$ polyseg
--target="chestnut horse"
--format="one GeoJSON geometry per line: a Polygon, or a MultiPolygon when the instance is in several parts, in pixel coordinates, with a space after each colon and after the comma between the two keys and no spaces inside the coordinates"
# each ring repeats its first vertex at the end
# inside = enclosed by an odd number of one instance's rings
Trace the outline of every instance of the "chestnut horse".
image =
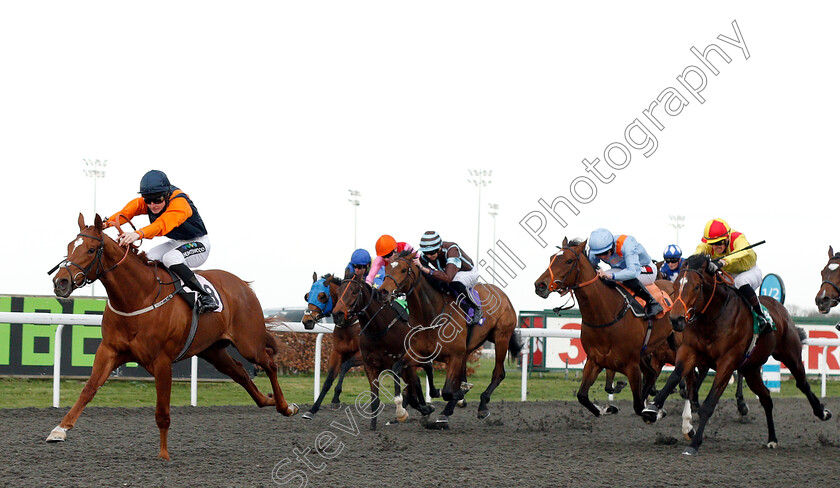
{"type": "Polygon", "coordinates": [[[437,289],[421,271],[415,260],[416,254],[404,251],[386,268],[386,277],[379,290],[384,299],[391,302],[396,294],[405,293],[411,315],[420,326],[413,328],[405,338],[407,352],[403,359],[404,364],[431,364],[434,360],[446,363],[447,374],[442,396],[448,403],[436,422],[445,429],[456,405],[465,395],[467,357],[487,341],[495,343],[495,365],[490,383],[480,397],[478,416],[482,420],[490,415],[488,406],[492,393],[505,377],[504,362],[509,352],[513,358],[518,355],[522,347],[515,331],[517,324],[516,312],[506,294],[495,285],[479,284],[475,288],[479,295],[485,321],[481,325],[467,326],[467,320],[455,297],[437,289]]]}
{"type": "Polygon", "coordinates": [[[765,413],[768,429],[767,448],[774,448],[778,445],[772,413],[773,402],[761,376],[761,367],[770,355],[785,364],[796,381],[796,386],[805,394],[816,416],[822,420],[828,420],[832,415],[813,393],[807,381],[801,357],[802,346],[799,333],[786,309],[775,298],[760,296],[761,303],[768,309],[777,329],[754,335],[753,315],[750,307],[731,284],[731,276],[722,271],[705,255],[694,255],[687,259],[676,278],[676,299],[670,314],[674,329],[683,332],[683,341],[678,350],[675,368],[662,390],[657,394],[652,404],[645,408],[643,415],[645,421],[651,423],[664,415],[663,405],[667,397],[682,377],[696,366],[716,369],[713,385],[699,412],[699,425],[690,445],[682,452],[687,455],[696,455],[702,442],[704,429],[734,371],[739,370],[752,391],[758,396],[765,413]]]}
{"type": "Polygon", "coordinates": [[[822,281],[821,286],[815,298],[815,302],[821,314],[828,314],[830,310],[840,302],[840,253],[835,253],[831,245],[828,250],[828,261],[821,273],[822,281]]]}
{"type": "MultiPolygon", "coordinates": [[[[405,402],[421,412],[424,417],[434,411],[434,407],[426,404],[416,372],[416,368],[410,367],[395,371],[394,364],[406,354],[406,346],[405,337],[410,333],[411,328],[392,307],[400,305],[383,302],[378,294],[358,276],[343,280],[338,290],[338,294],[333,311],[334,320],[337,327],[349,322],[360,321],[361,331],[359,342],[366,373],[371,389],[370,429],[376,430],[377,419],[380,408],[380,395],[383,391],[381,382],[389,375],[396,383],[393,399],[397,408],[397,421],[402,422],[407,420],[408,414],[404,409],[403,390],[406,390],[405,402]]],[[[424,363],[424,368],[431,384],[432,366],[424,363]]]]}
{"type": "MultiPolygon", "coordinates": [[[[653,351],[657,351],[673,332],[667,317],[652,319],[648,329],[648,321],[628,312],[624,296],[618,291],[607,286],[598,276],[586,254],[586,240],[570,242],[564,238],[562,247],[550,260],[549,268],[535,281],[535,293],[545,299],[554,291],[562,295],[572,291],[579,304],[581,315],[581,343],[587,356],[577,397],[579,402],[597,416],[616,413],[618,409],[613,405],[602,407],[594,405],[588,397],[588,392],[601,370],[607,369],[623,373],[627,378],[632,392],[635,413],[641,415],[645,400],[658,374],[642,356],[653,351]]],[[[672,290],[672,284],[666,280],[659,280],[655,283],[667,294],[672,290]]]]}
{"type": "Polygon", "coordinates": [[[192,343],[184,353],[179,354],[189,339],[192,310],[183,299],[174,296],[175,287],[168,272],[156,263],[150,263],[135,248],[125,249],[104,233],[101,216],[96,215],[93,226],[86,226],[82,214],[77,221],[81,232],[69,243],[67,255],[53,281],[55,295],[66,298],[76,289],[99,279],[107,291],[108,305],[102,318],[102,340],[96,352],[91,375],[75,404],[49,436],[47,442],[65,441],[67,431],[73,428],[82,411],[115,368],[128,362],[137,362],[154,376],[157,395],[155,418],[160,431],[160,458],[168,460],[167,436],[170,425],[170,397],[172,381],[172,363],[179,355],[185,358],[196,355],[204,359],[243,386],[259,407],[273,406],[286,417],[298,413],[297,404],[287,404],[277,380],[276,366],[271,359],[278,345],[266,329],[260,303],[248,284],[230,273],[218,269],[199,272],[214,285],[221,299],[223,311],[202,314],[192,343]],[[266,396],[258,390],[241,364],[227,353],[226,348],[230,343],[247,359],[263,367],[271,383],[274,397],[266,396]]]}
{"type": "MultiPolygon", "coordinates": [[[[327,375],[318,398],[309,410],[301,416],[305,419],[312,419],[319,409],[334,380],[338,378],[331,403],[334,409],[340,405],[340,395],[344,378],[347,372],[353,367],[362,365],[362,358],[359,346],[359,336],[360,328],[357,320],[342,326],[335,325],[332,335],[332,349],[328,360],[327,375]]],[[[322,284],[317,277],[317,273],[313,273],[313,284],[310,292],[304,296],[308,303],[308,308],[301,321],[306,329],[313,330],[316,324],[323,318],[332,312],[332,308],[337,300],[337,290],[341,280],[329,274],[322,277],[322,284]],[[327,288],[328,292],[321,289],[327,288]],[[316,293],[315,297],[310,295],[316,293]]]]}

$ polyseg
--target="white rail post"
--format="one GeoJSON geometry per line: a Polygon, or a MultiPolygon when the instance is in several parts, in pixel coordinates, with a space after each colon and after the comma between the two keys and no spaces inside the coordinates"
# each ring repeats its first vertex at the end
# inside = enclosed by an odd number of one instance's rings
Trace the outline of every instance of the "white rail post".
{"type": "Polygon", "coordinates": [[[425,399],[427,403],[431,403],[432,397],[431,399],[430,390],[430,384],[428,375],[426,375],[425,378],[425,399]]]}
{"type": "Polygon", "coordinates": [[[827,363],[827,358],[828,346],[824,346],[822,352],[820,359],[821,383],[821,396],[822,398],[826,397],[827,391],[827,384],[826,384],[828,368],[827,363]]]}
{"type": "Polygon", "coordinates": [[[521,391],[521,401],[523,402],[527,400],[527,374],[529,358],[530,346],[530,339],[528,348],[524,348],[522,354],[522,368],[521,391]]]}
{"type": "Polygon", "coordinates": [[[55,408],[60,408],[60,381],[61,359],[61,341],[64,324],[58,324],[55,332],[54,353],[53,384],[53,402],[52,406],[55,408]]]}
{"type": "Polygon", "coordinates": [[[319,393],[320,379],[321,357],[322,341],[324,333],[318,333],[316,339],[315,353],[314,376],[314,383],[313,402],[317,401],[319,393]]]}
{"type": "Polygon", "coordinates": [[[191,359],[191,396],[190,405],[194,407],[197,406],[197,389],[198,367],[198,356],[192,356],[191,359]]]}

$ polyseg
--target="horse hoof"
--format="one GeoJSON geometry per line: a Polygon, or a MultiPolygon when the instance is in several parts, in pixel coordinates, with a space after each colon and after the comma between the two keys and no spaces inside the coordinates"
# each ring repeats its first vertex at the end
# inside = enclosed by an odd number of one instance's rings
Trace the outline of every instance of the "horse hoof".
{"type": "Polygon", "coordinates": [[[299,412],[299,408],[297,404],[292,403],[291,405],[290,403],[287,409],[287,416],[291,417],[295,415],[299,412]]]}
{"type": "Polygon", "coordinates": [[[830,410],[824,408],[823,415],[821,418],[822,421],[826,421],[832,418],[832,414],[830,410]]]}
{"type": "Polygon", "coordinates": [[[685,433],[684,432],[684,436],[685,440],[690,441],[692,440],[695,434],[696,434],[695,429],[692,428],[689,432],[685,433]]]}
{"type": "Polygon", "coordinates": [[[426,406],[426,408],[421,411],[421,414],[426,417],[435,411],[435,406],[430,404],[426,406]]]}
{"type": "Polygon", "coordinates": [[[407,411],[402,415],[398,415],[396,419],[399,423],[403,423],[407,421],[409,417],[409,415],[407,411]]]}
{"type": "Polygon", "coordinates": [[[302,416],[303,419],[310,420],[314,417],[314,414],[310,411],[306,411],[302,416]]]}
{"type": "Polygon", "coordinates": [[[778,442],[776,441],[771,441],[767,443],[766,446],[769,449],[776,449],[778,446],[778,442]]]}
{"type": "Polygon", "coordinates": [[[698,455],[698,450],[690,446],[686,448],[685,449],[682,454],[688,456],[694,456],[698,455]]]}
{"type": "Polygon", "coordinates": [[[738,411],[741,416],[747,416],[749,412],[749,408],[748,405],[744,404],[739,404],[738,407],[738,411]]]}
{"type": "Polygon", "coordinates": [[[432,389],[434,390],[430,390],[429,394],[431,398],[440,398],[441,394],[440,389],[432,389]]]}
{"type": "Polygon", "coordinates": [[[483,410],[479,410],[478,413],[478,419],[483,420],[489,417],[490,415],[490,411],[487,409],[483,410]]]}
{"type": "Polygon", "coordinates": [[[59,442],[64,442],[66,439],[66,429],[56,426],[58,427],[54,428],[46,439],[46,442],[50,443],[59,442]]]}
{"type": "Polygon", "coordinates": [[[443,429],[448,429],[449,427],[449,422],[448,417],[444,415],[440,415],[436,421],[435,424],[436,428],[443,429]]]}
{"type": "Polygon", "coordinates": [[[647,407],[642,411],[641,416],[644,422],[648,424],[652,424],[656,422],[659,416],[658,411],[655,407],[647,407]]]}
{"type": "Polygon", "coordinates": [[[330,408],[333,410],[337,410],[341,409],[341,403],[337,402],[330,404],[330,408]]]}
{"type": "Polygon", "coordinates": [[[467,403],[465,399],[461,399],[455,404],[460,408],[465,408],[467,405],[467,403]]]}
{"type": "Polygon", "coordinates": [[[605,412],[607,414],[614,414],[618,413],[619,409],[614,405],[608,405],[608,406],[605,412]]]}

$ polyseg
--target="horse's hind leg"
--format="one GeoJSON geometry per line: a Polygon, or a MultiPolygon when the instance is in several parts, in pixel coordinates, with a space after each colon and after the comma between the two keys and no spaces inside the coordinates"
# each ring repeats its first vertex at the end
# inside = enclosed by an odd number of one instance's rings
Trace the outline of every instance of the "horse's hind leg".
{"type": "Polygon", "coordinates": [[[758,396],[765,413],[768,431],[768,439],[766,447],[771,448],[776,448],[779,444],[776,436],[774,422],[772,413],[773,409],[773,402],[769,392],[761,377],[760,368],[755,367],[744,371],[743,377],[745,378],[750,389],[758,396]]]}
{"type": "Polygon", "coordinates": [[[577,395],[578,401],[596,416],[600,416],[604,414],[611,414],[619,412],[616,406],[610,405],[604,408],[594,405],[588,397],[588,391],[594,383],[598,375],[603,368],[599,365],[596,365],[594,361],[589,360],[585,364],[583,370],[581,383],[577,395]]]}
{"type": "Polygon", "coordinates": [[[798,389],[805,395],[809,402],[815,415],[821,420],[828,420],[832,417],[832,413],[824,405],[812,391],[806,377],[804,365],[801,360],[799,353],[789,353],[785,351],[779,351],[777,359],[784,363],[794,378],[798,389]]]}
{"type": "Polygon", "coordinates": [[[728,363],[718,362],[718,369],[711,389],[699,412],[699,424],[690,446],[685,449],[683,454],[690,455],[697,455],[699,447],[702,443],[704,430],[708,421],[715,409],[720,397],[728,385],[728,382],[734,369],[733,359],[728,363]]]}
{"type": "Polygon", "coordinates": [[[736,371],[735,373],[735,379],[737,384],[736,393],[736,403],[738,411],[741,416],[746,416],[749,412],[749,408],[744,399],[743,390],[743,376],[740,372],[736,371]]]}
{"type": "Polygon", "coordinates": [[[85,407],[94,397],[96,393],[108,378],[111,372],[117,367],[127,362],[126,358],[103,343],[97,348],[91,374],[75,404],[48,436],[45,442],[60,442],[66,440],[66,431],[72,429],[85,407]]]}
{"type": "Polygon", "coordinates": [[[500,338],[494,342],[498,343],[496,353],[495,364],[491,381],[486,390],[480,396],[480,403],[478,409],[478,419],[486,419],[490,414],[487,404],[490,402],[491,396],[494,391],[505,378],[505,372],[504,365],[507,354],[509,340],[509,336],[500,338]]]}
{"type": "Polygon", "coordinates": [[[230,377],[245,389],[259,407],[274,405],[275,403],[273,399],[267,397],[260,392],[247,373],[241,363],[231,357],[226,350],[226,345],[221,343],[214,345],[198,354],[198,356],[210,363],[220,372],[230,377]]]}

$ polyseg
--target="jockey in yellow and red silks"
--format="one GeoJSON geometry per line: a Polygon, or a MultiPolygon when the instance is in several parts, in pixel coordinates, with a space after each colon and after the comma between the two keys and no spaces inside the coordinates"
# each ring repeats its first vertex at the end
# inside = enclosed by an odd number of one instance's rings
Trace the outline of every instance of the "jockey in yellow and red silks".
{"type": "Polygon", "coordinates": [[[711,220],[706,224],[701,244],[697,245],[696,254],[707,254],[720,265],[724,271],[732,275],[734,279],[734,285],[742,296],[746,299],[757,315],[762,330],[766,330],[769,325],[769,320],[762,311],[755,291],[760,287],[763,275],[760,269],[756,266],[757,256],[753,249],[739,251],[750,245],[743,233],[733,231],[727,222],[722,219],[717,218],[711,220]]]}

